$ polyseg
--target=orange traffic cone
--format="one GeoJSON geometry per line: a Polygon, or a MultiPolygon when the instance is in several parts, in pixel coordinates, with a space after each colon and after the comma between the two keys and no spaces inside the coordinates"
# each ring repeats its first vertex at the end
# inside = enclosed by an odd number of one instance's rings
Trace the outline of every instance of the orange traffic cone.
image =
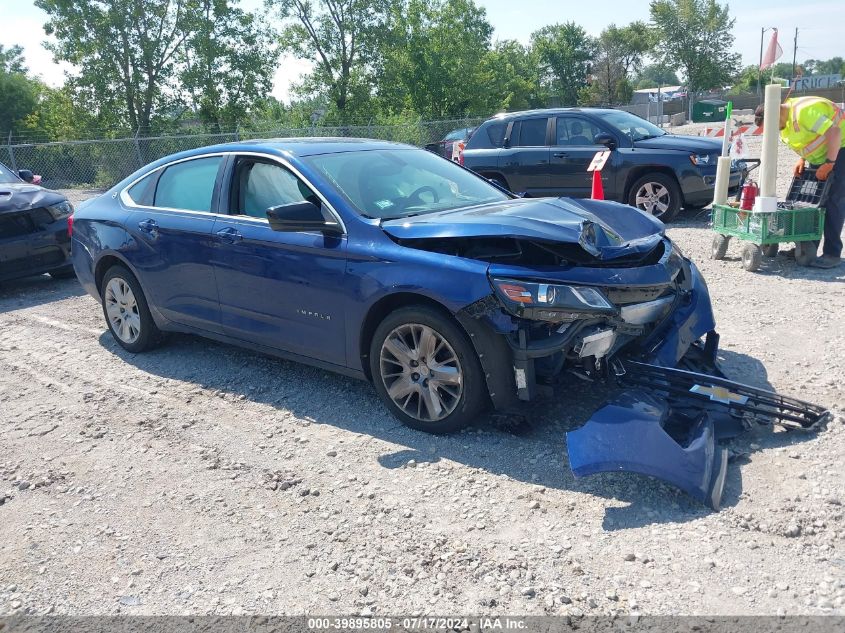
{"type": "Polygon", "coordinates": [[[601,177],[601,172],[598,170],[593,170],[592,175],[593,173],[591,198],[595,200],[603,200],[606,198],[604,196],[603,185],[601,177]]]}

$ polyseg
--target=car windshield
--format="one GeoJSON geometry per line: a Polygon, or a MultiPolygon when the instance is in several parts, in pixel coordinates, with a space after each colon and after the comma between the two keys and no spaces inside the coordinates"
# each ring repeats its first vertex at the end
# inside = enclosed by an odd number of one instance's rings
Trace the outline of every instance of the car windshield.
{"type": "Polygon", "coordinates": [[[485,203],[507,200],[509,196],[483,179],[453,163],[427,151],[408,149],[390,149],[390,150],[356,151],[311,156],[304,159],[329,180],[362,215],[373,218],[390,219],[457,209],[485,203]]]}
{"type": "Polygon", "coordinates": [[[662,129],[639,117],[624,111],[612,111],[598,114],[600,118],[617,128],[623,133],[631,138],[635,141],[661,136],[667,134],[662,129]]]}
{"type": "Polygon", "coordinates": [[[0,183],[19,183],[20,179],[10,170],[0,163],[0,183]]]}

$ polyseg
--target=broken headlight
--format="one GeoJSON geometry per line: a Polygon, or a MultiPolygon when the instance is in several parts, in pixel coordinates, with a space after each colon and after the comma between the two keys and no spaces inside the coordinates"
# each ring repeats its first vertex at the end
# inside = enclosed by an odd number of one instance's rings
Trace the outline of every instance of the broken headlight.
{"type": "Polygon", "coordinates": [[[569,320],[583,316],[583,313],[600,313],[611,314],[616,312],[616,308],[607,298],[601,290],[592,287],[557,284],[537,283],[505,279],[493,279],[492,282],[497,294],[503,301],[508,309],[520,316],[552,321],[569,320]]]}

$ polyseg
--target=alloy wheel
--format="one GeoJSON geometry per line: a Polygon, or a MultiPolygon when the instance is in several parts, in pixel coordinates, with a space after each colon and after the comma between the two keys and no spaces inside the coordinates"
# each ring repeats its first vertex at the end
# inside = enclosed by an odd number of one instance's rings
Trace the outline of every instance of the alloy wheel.
{"type": "Polygon", "coordinates": [[[667,187],[658,182],[647,182],[640,187],[635,196],[636,207],[657,217],[662,216],[670,207],[671,199],[671,195],[667,187]]]}
{"type": "Polygon", "coordinates": [[[389,397],[404,413],[420,421],[440,421],[453,412],[460,401],[464,386],[462,367],[454,350],[445,338],[429,326],[412,323],[408,323],[393,329],[384,340],[379,356],[381,376],[389,397]]]}
{"type": "Polygon", "coordinates": [[[116,277],[109,280],[105,290],[105,303],[106,311],[112,330],[119,339],[127,344],[133,344],[141,334],[141,321],[138,304],[132,289],[124,279],[116,277]]]}

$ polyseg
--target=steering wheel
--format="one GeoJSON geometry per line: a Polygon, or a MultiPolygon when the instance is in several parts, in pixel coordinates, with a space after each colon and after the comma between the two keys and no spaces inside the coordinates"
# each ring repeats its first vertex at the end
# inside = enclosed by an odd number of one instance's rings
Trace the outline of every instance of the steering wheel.
{"type": "Polygon", "coordinates": [[[436,190],[433,187],[425,185],[417,189],[406,197],[406,207],[411,205],[409,203],[415,200],[421,203],[425,203],[420,197],[421,193],[430,192],[433,198],[433,203],[439,203],[439,196],[436,190]]]}

